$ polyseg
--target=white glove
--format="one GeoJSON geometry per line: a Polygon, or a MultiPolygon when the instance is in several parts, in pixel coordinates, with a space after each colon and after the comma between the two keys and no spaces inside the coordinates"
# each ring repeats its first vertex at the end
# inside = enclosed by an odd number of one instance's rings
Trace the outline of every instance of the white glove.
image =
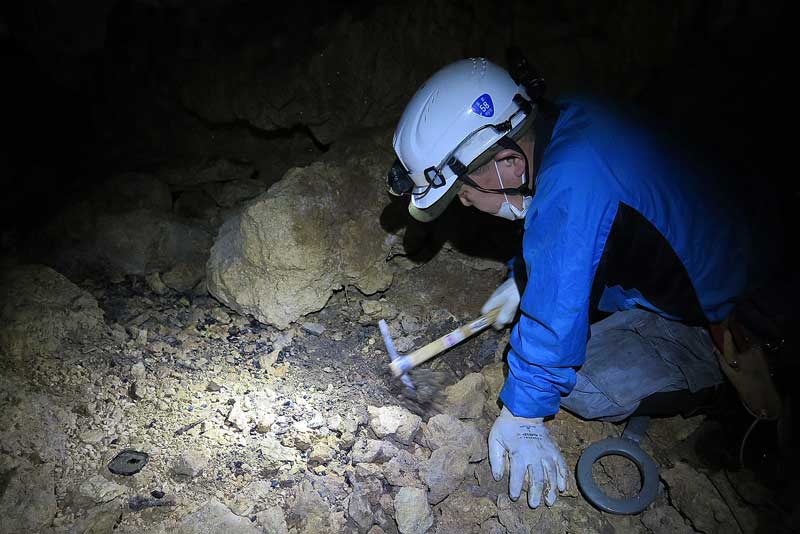
{"type": "Polygon", "coordinates": [[[513,276],[501,284],[494,292],[485,303],[481,309],[481,313],[484,314],[501,305],[501,309],[492,326],[498,330],[512,322],[516,314],[520,301],[520,294],[513,276]]]}
{"type": "Polygon", "coordinates": [[[509,497],[515,501],[519,498],[525,478],[526,470],[528,475],[528,503],[531,508],[536,508],[540,505],[542,495],[546,490],[545,503],[551,507],[557,499],[556,487],[560,493],[566,491],[568,473],[566,464],[557,445],[552,439],[541,418],[524,418],[515,416],[504,406],[492,427],[489,437],[489,457],[493,476],[497,482],[503,477],[505,466],[505,455],[507,451],[510,459],[509,497]]]}

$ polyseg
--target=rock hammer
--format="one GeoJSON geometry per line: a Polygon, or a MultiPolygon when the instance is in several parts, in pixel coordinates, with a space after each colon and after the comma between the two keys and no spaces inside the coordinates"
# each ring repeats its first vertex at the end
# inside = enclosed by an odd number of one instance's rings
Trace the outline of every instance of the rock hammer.
{"type": "Polygon", "coordinates": [[[379,327],[391,360],[390,368],[394,376],[400,378],[409,389],[414,390],[414,385],[407,373],[413,368],[430,359],[486,328],[496,320],[501,308],[497,307],[467,324],[456,329],[434,341],[407,355],[399,355],[394,345],[387,325],[384,320],[379,320],[379,327]]]}

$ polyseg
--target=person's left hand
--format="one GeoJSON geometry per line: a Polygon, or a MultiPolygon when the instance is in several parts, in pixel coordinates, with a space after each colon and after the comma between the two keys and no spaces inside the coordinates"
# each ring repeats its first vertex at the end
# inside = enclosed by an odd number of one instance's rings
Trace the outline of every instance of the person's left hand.
{"type": "Polygon", "coordinates": [[[557,445],[551,438],[542,418],[524,418],[515,416],[504,406],[492,427],[489,437],[489,456],[493,477],[498,481],[503,477],[505,466],[505,457],[508,452],[510,464],[509,497],[515,501],[519,498],[527,471],[528,477],[528,503],[531,508],[536,508],[540,505],[542,494],[545,493],[545,502],[549,507],[555,503],[557,496],[556,488],[560,492],[566,491],[568,473],[566,464],[557,445]]]}

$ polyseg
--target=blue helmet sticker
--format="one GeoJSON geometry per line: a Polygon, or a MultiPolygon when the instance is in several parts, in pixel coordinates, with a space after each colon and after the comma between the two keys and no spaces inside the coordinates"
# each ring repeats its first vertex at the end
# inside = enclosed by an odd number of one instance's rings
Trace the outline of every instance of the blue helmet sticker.
{"type": "Polygon", "coordinates": [[[489,94],[485,93],[476,99],[472,104],[471,108],[474,113],[481,115],[485,117],[492,117],[494,113],[494,109],[492,100],[489,94]]]}

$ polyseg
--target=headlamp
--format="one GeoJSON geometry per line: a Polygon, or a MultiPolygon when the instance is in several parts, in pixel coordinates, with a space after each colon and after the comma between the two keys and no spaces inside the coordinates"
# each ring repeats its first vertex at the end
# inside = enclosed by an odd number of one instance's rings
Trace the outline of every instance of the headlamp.
{"type": "Polygon", "coordinates": [[[411,194],[414,186],[414,183],[407,170],[398,158],[394,162],[387,175],[387,184],[390,194],[397,196],[401,196],[411,194]]]}

